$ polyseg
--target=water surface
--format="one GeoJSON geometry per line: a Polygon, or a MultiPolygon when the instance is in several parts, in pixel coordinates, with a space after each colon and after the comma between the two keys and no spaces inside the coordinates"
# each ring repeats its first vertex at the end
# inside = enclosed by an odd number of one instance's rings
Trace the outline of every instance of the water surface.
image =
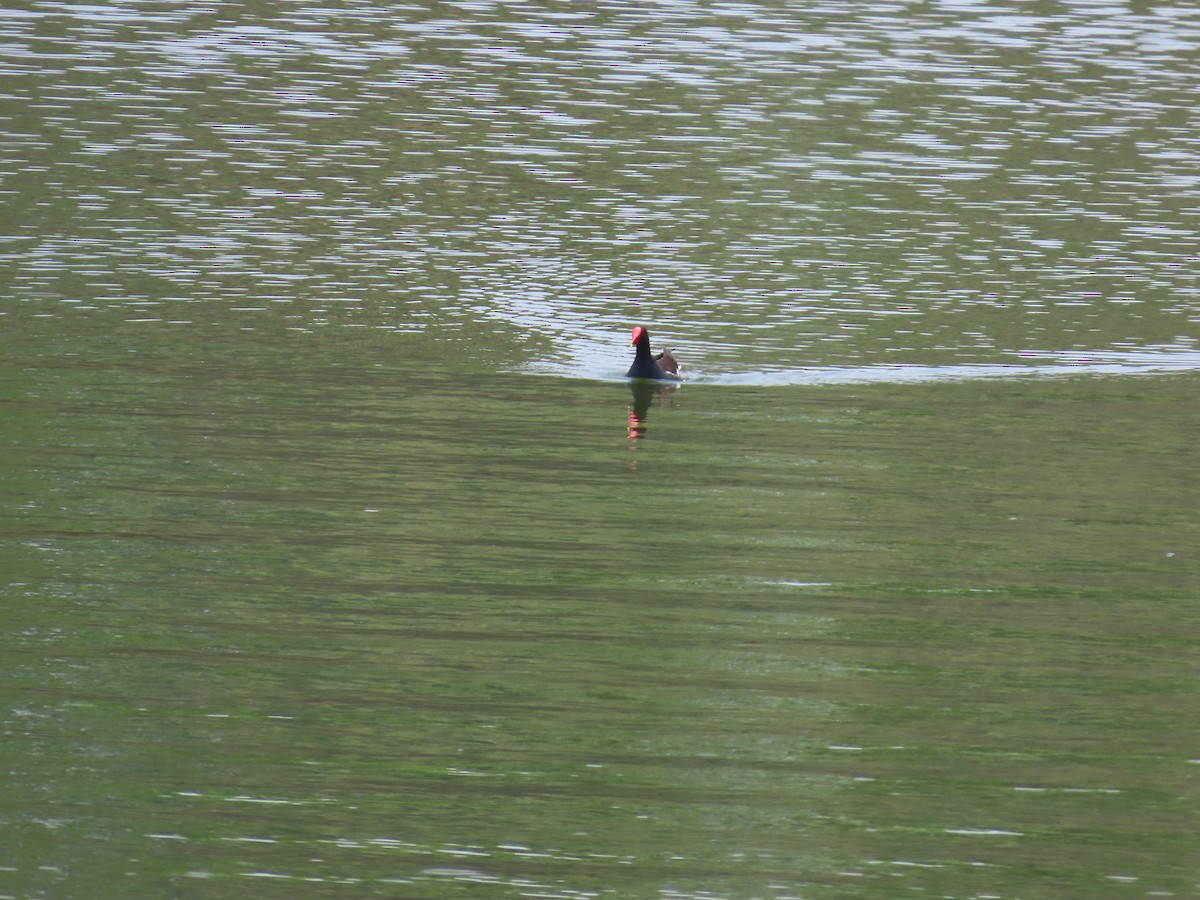
{"type": "Polygon", "coordinates": [[[1187,6],[1073,3],[650,4],[568,7],[477,3],[277,8],[33,5],[0,23],[1,287],[3,669],[0,894],[89,898],[100,884],[129,896],[659,897],[1192,896],[1197,892],[1196,551],[1197,316],[1197,17],[1187,6]],[[676,348],[688,380],[676,389],[633,392],[623,379],[633,323],[676,348]]]}

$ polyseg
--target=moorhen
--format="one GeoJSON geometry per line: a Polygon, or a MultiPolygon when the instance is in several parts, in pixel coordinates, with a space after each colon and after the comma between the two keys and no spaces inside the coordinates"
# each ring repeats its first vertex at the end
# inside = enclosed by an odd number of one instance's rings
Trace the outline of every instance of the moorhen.
{"type": "Polygon", "coordinates": [[[649,334],[642,326],[633,327],[631,345],[636,347],[635,358],[626,377],[673,381],[681,381],[682,377],[678,374],[679,366],[670,349],[665,349],[656,356],[651,353],[649,334]]]}

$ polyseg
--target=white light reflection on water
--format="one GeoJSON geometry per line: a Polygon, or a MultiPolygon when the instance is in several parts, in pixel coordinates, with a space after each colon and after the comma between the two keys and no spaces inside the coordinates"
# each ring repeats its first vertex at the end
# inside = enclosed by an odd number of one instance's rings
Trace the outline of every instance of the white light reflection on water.
{"type": "MultiPolygon", "coordinates": [[[[983,364],[922,365],[918,363],[854,366],[807,366],[767,369],[735,369],[689,364],[685,342],[655,340],[656,347],[671,345],[682,362],[685,382],[720,385],[759,386],[921,382],[1086,376],[1133,376],[1200,371],[1200,351],[1191,341],[1168,347],[1121,350],[1099,350],[1087,353],[1037,350],[1013,351],[1002,355],[1014,361],[983,364]]],[[[569,359],[537,360],[526,367],[531,373],[609,381],[622,379],[632,356],[621,339],[610,334],[608,339],[573,339],[569,359]]],[[[561,340],[555,345],[559,350],[567,344],[561,340]]],[[[713,348],[699,347],[702,352],[713,348]]]]}
{"type": "MultiPolygon", "coordinates": [[[[582,11],[506,10],[496,5],[286,10],[253,22],[213,19],[210,11],[143,11],[57,6],[35,14],[13,13],[0,28],[12,109],[0,161],[13,221],[0,252],[15,301],[115,309],[162,302],[164,320],[182,322],[224,310],[290,303],[289,327],[362,326],[478,334],[478,320],[542,331],[560,346],[593,341],[638,319],[693,349],[693,377],[827,367],[891,370],[891,364],[991,366],[1017,347],[1072,351],[1162,345],[1194,328],[1197,162],[1190,102],[1199,76],[1191,50],[1200,20],[1191,9],[1058,5],[1049,14],[1015,13],[986,3],[930,5],[899,18],[888,3],[710,7],[686,2],[582,11]]],[[[568,353],[571,369],[604,378],[604,359],[590,347],[568,353]]]]}

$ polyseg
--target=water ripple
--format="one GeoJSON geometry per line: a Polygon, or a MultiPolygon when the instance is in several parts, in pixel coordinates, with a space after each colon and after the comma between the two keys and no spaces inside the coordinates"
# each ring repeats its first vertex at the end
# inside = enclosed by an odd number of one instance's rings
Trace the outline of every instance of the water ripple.
{"type": "Polygon", "coordinates": [[[1200,159],[1189,99],[1200,86],[1200,15],[1174,7],[1143,13],[1079,5],[1044,14],[948,3],[898,15],[895,3],[811,4],[802,9],[685,2],[577,10],[508,9],[496,4],[283,10],[252,21],[201,10],[52,5],[10,15],[0,26],[0,70],[7,74],[0,179],[10,213],[0,246],[11,302],[59,315],[100,314],[142,322],[238,318],[238,327],[431,329],[466,343],[501,344],[514,364],[555,371],[564,347],[570,368],[595,376],[609,334],[640,320],[693,353],[696,371],[747,378],[752,372],[1007,366],[1023,346],[1065,354],[1119,352],[1194,340],[1197,321],[1196,222],[1200,159]]]}

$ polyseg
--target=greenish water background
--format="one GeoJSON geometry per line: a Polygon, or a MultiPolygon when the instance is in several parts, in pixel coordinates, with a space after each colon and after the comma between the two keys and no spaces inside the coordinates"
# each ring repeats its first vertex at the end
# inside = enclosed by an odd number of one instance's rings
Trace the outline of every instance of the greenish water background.
{"type": "Polygon", "coordinates": [[[1187,7],[953,4],[652,5],[575,8],[469,4],[304,6],[255,14],[230,8],[31,5],[3,21],[2,408],[0,896],[166,896],[622,897],[1191,896],[1197,892],[1197,430],[1195,17],[1187,7]],[[641,398],[622,380],[633,323],[677,347],[688,381],[641,398]]]}

